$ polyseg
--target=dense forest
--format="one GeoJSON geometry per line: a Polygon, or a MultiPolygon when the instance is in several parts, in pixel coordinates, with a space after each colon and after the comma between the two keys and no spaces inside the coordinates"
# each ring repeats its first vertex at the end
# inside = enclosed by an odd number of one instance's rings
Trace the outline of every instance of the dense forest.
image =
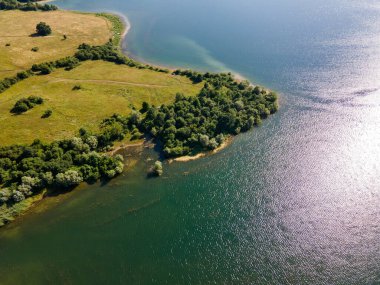
{"type": "Polygon", "coordinates": [[[66,189],[75,186],[84,181],[89,183],[96,182],[99,178],[110,179],[123,171],[123,158],[119,156],[112,157],[97,152],[97,140],[96,136],[89,136],[85,139],[75,137],[69,140],[60,141],[49,144],[45,144],[38,140],[36,140],[29,146],[16,145],[0,148],[0,182],[2,185],[0,192],[0,204],[5,203],[16,203],[21,201],[28,197],[33,195],[45,188],[55,187],[61,189],[66,189]]]}
{"type": "Polygon", "coordinates": [[[238,82],[234,80],[231,74],[203,74],[186,71],[184,72],[198,81],[205,81],[205,85],[197,97],[187,97],[181,94],[177,94],[175,103],[165,106],[155,107],[145,106],[145,110],[141,110],[146,114],[140,122],[135,119],[137,127],[143,132],[148,133],[163,144],[163,152],[168,157],[182,156],[202,150],[213,150],[222,144],[228,135],[235,135],[249,130],[260,123],[262,119],[276,112],[278,108],[276,94],[259,87],[251,87],[248,82],[238,82]]]}

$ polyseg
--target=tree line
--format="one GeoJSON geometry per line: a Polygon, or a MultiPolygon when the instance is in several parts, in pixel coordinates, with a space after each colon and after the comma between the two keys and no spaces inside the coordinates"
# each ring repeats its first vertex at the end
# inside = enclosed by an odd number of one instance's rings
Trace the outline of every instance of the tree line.
{"type": "Polygon", "coordinates": [[[107,43],[99,46],[94,46],[83,43],[78,47],[78,51],[72,56],[67,57],[54,61],[38,64],[34,64],[31,69],[17,73],[15,76],[6,78],[0,81],[0,93],[2,93],[13,85],[34,75],[46,75],[51,73],[55,68],[63,68],[66,70],[70,70],[80,65],[81,62],[91,60],[101,60],[111,62],[122,65],[126,65],[130,67],[135,67],[141,69],[148,69],[154,71],[165,73],[171,72],[167,69],[140,63],[121,54],[117,48],[113,44],[111,40],[107,43]]]}
{"type": "Polygon", "coordinates": [[[82,182],[93,183],[100,179],[110,179],[123,172],[123,157],[118,155],[114,157],[101,153],[102,150],[99,143],[97,135],[82,135],[71,139],[58,141],[51,143],[44,143],[39,140],[35,140],[31,145],[14,145],[0,148],[0,184],[2,189],[0,191],[0,204],[5,203],[11,205],[19,202],[28,197],[38,194],[42,189],[49,188],[54,188],[60,191],[73,187],[82,182]]]}
{"type": "Polygon", "coordinates": [[[53,11],[58,9],[58,7],[54,5],[48,4],[41,4],[35,3],[39,1],[19,0],[0,0],[0,10],[11,10],[32,11],[53,11]]]}

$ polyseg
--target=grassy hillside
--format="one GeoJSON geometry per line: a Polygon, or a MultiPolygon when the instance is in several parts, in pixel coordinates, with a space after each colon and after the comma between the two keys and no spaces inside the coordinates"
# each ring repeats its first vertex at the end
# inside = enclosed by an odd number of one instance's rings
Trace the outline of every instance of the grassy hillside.
{"type": "Polygon", "coordinates": [[[111,22],[103,17],[99,17],[91,14],[86,14],[64,11],[42,12],[2,11],[0,13],[0,26],[3,27],[0,33],[0,79],[11,76],[20,71],[30,68],[32,64],[45,62],[65,57],[74,54],[79,44],[84,43],[98,45],[106,43],[112,35],[112,29],[111,22]],[[35,27],[40,22],[45,22],[51,26],[53,32],[50,36],[44,37],[38,37],[32,36],[35,32],[35,27]],[[32,52],[33,47],[38,47],[38,52],[32,52]],[[62,39],[64,35],[68,36],[66,40],[62,39]]]}
{"type": "Polygon", "coordinates": [[[2,128],[2,134],[0,138],[0,145],[8,145],[18,143],[30,143],[36,138],[48,141],[72,137],[82,126],[95,131],[103,119],[117,113],[127,115],[132,109],[132,105],[139,109],[144,101],[157,105],[173,102],[176,92],[181,92],[188,95],[195,95],[199,93],[202,84],[193,85],[188,78],[147,70],[143,70],[101,61],[93,61],[85,63],[71,71],[57,70],[49,75],[32,77],[15,85],[0,95],[0,124],[2,128]],[[45,100],[44,104],[37,106],[21,115],[13,115],[10,111],[18,99],[30,96],[40,96],[45,100]],[[50,109],[54,112],[50,118],[42,119],[42,115],[46,109],[50,109]],[[72,90],[77,84],[81,90],[72,90]]]}

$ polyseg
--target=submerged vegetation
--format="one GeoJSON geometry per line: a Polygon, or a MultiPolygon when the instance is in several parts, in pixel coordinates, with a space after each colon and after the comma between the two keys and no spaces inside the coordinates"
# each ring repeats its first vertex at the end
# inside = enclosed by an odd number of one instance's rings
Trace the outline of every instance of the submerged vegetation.
{"type": "MultiPolygon", "coordinates": [[[[137,62],[123,55],[116,45],[121,40],[116,36],[121,34],[121,27],[116,25],[113,39],[103,45],[91,45],[84,43],[79,46],[75,54],[58,60],[35,64],[31,68],[12,77],[3,79],[0,83],[0,94],[19,82],[33,76],[42,76],[50,74],[56,69],[72,70],[85,61],[105,61],[138,69],[144,69],[160,73],[172,77],[186,77],[190,85],[202,83],[199,94],[195,97],[188,94],[177,93],[174,102],[163,104],[162,99],[159,104],[153,105],[151,101],[144,101],[141,108],[132,107],[132,113],[115,114],[103,120],[97,132],[82,127],[78,135],[69,139],[57,140],[49,144],[37,139],[30,145],[13,145],[0,147],[0,207],[8,210],[26,199],[39,195],[46,189],[53,189],[58,192],[70,189],[82,182],[92,183],[102,179],[111,179],[123,171],[123,158],[119,156],[112,157],[106,153],[116,141],[120,141],[126,138],[134,139],[151,138],[162,147],[163,154],[167,157],[176,157],[218,148],[224,142],[226,137],[248,131],[278,109],[276,94],[259,87],[250,85],[247,81],[236,81],[230,73],[217,74],[178,70],[171,73],[169,70],[137,62]]],[[[18,100],[10,112],[20,115],[45,101],[41,97],[31,96],[18,100]]],[[[163,173],[162,162],[157,161],[152,168],[151,173],[160,177],[163,173]]],[[[25,5],[38,5],[34,3],[23,4],[12,0],[0,0],[0,9],[5,3],[13,3],[19,9],[25,5]]],[[[49,118],[52,114],[52,109],[45,109],[41,118],[49,118]]],[[[75,84],[71,91],[83,90],[81,84],[75,84]]],[[[39,25],[48,32],[47,25],[39,25]]],[[[111,18],[112,23],[117,21],[111,18]]]]}

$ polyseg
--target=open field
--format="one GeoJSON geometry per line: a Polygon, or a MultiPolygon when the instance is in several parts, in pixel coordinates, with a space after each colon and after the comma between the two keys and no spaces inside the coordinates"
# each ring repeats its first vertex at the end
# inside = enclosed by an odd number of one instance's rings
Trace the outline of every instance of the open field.
{"type": "Polygon", "coordinates": [[[96,131],[101,120],[115,113],[128,114],[132,109],[132,105],[139,109],[143,101],[158,105],[171,102],[178,91],[187,95],[195,95],[199,93],[202,84],[194,85],[186,78],[148,70],[143,70],[101,61],[89,61],[70,71],[57,70],[49,75],[32,77],[18,83],[0,95],[0,122],[1,128],[0,145],[8,145],[18,143],[30,143],[37,138],[48,141],[72,137],[82,127],[96,131]],[[44,104],[36,106],[22,115],[14,115],[9,112],[19,98],[31,96],[41,96],[45,100],[44,104]],[[52,116],[46,119],[41,119],[42,113],[49,108],[53,111],[52,116]],[[81,85],[81,90],[73,90],[74,85],[81,85]]]}
{"type": "Polygon", "coordinates": [[[10,76],[14,76],[18,72],[30,68],[32,64],[45,62],[73,55],[80,44],[85,43],[96,45],[100,45],[106,43],[113,35],[111,22],[103,17],[96,16],[92,14],[86,14],[64,11],[38,12],[6,11],[0,11],[0,26],[5,27],[0,32],[0,79],[10,76]],[[35,33],[35,27],[40,22],[45,22],[52,27],[52,32],[51,36],[41,37],[30,36],[35,33]],[[39,47],[38,53],[30,50],[34,47],[39,47]],[[63,35],[67,36],[66,40],[63,39],[63,35]]]}

